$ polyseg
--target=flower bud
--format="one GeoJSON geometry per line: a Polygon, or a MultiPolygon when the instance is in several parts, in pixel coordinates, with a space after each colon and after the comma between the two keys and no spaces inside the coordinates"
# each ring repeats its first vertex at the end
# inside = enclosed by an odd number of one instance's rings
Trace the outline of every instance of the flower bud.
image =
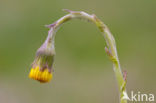
{"type": "Polygon", "coordinates": [[[52,42],[52,40],[48,34],[48,36],[46,40],[43,44],[37,51],[35,59],[32,65],[32,67],[29,74],[29,78],[40,81],[41,83],[45,83],[50,81],[51,80],[53,76],[52,75],[53,70],[52,69],[53,64],[54,60],[55,50],[54,46],[54,42],[52,42]]]}

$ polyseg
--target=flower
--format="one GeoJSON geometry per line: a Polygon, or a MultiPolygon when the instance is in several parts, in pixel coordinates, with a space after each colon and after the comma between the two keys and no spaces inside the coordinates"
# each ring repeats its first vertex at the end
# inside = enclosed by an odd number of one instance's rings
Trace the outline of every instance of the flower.
{"type": "Polygon", "coordinates": [[[54,54],[47,54],[47,52],[37,52],[37,55],[32,65],[32,67],[29,74],[29,78],[40,81],[42,83],[44,83],[49,82],[52,78],[52,69],[54,54]]]}
{"type": "Polygon", "coordinates": [[[29,74],[29,78],[40,81],[41,83],[45,83],[50,81],[52,78],[53,77],[52,72],[53,72],[52,67],[53,65],[55,52],[54,43],[51,38],[51,36],[48,36],[46,40],[43,44],[37,51],[35,59],[32,65],[32,67],[29,74]]]}

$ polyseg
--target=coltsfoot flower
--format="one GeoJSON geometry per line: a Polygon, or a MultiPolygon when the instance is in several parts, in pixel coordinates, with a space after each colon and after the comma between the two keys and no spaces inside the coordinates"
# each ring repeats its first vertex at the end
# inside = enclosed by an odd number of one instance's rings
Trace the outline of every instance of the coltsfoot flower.
{"type": "Polygon", "coordinates": [[[40,81],[41,83],[45,83],[50,81],[52,79],[53,75],[52,76],[53,68],[52,70],[53,65],[55,52],[54,43],[52,40],[51,36],[49,36],[51,34],[49,34],[45,42],[43,44],[37,51],[35,59],[32,65],[32,67],[29,74],[29,78],[40,81]]]}
{"type": "Polygon", "coordinates": [[[41,83],[45,83],[50,81],[52,78],[53,77],[52,72],[53,72],[52,68],[54,55],[52,54],[47,54],[47,52],[43,52],[42,54],[42,51],[40,55],[38,51],[37,54],[37,55],[32,65],[32,67],[29,74],[29,78],[40,81],[41,83]]]}

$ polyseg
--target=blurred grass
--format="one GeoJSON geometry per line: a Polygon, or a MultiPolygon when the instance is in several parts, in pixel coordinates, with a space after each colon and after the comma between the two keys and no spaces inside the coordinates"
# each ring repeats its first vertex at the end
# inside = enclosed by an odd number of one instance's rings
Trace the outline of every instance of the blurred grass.
{"type": "Polygon", "coordinates": [[[118,100],[118,94],[116,89],[116,85],[111,63],[106,55],[104,50],[105,42],[98,29],[96,29],[95,25],[78,20],[74,20],[67,23],[58,31],[56,38],[56,50],[54,80],[48,84],[41,84],[28,78],[27,76],[36,51],[46,38],[48,29],[43,26],[46,24],[50,24],[66,14],[60,10],[65,8],[73,10],[82,10],[87,12],[96,14],[100,19],[106,23],[114,35],[117,43],[118,52],[122,68],[128,72],[128,91],[134,90],[137,91],[156,93],[155,90],[156,82],[154,81],[156,69],[155,61],[156,55],[156,49],[155,45],[156,31],[155,29],[156,25],[156,12],[155,14],[156,6],[155,7],[156,1],[152,0],[138,0],[134,1],[116,0],[96,0],[91,1],[87,0],[80,1],[72,0],[60,1],[62,0],[49,0],[45,1],[39,0],[1,0],[0,3],[0,83],[0,103],[34,103],[53,102],[58,103],[62,102],[67,103],[93,103],[97,102],[101,103],[105,102],[114,103],[118,100]]]}

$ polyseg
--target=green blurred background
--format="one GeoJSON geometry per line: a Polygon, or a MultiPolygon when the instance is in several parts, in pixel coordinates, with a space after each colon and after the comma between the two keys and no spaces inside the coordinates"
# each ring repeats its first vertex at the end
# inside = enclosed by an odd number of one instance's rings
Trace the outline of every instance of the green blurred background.
{"type": "Polygon", "coordinates": [[[45,84],[40,84],[39,82],[29,79],[28,76],[31,66],[30,66],[34,59],[36,51],[44,41],[46,38],[48,29],[43,25],[52,23],[67,13],[62,12],[62,9],[68,9],[82,11],[92,14],[93,13],[97,15],[108,26],[115,37],[117,43],[117,47],[122,69],[128,71],[127,85],[128,95],[131,91],[145,93],[152,93],[156,95],[156,74],[155,76],[156,68],[156,46],[155,48],[156,40],[156,0],[80,0],[0,0],[0,103],[118,103],[118,94],[116,82],[111,62],[109,60],[104,50],[105,45],[105,41],[99,30],[93,24],[78,20],[73,20],[63,25],[57,33],[56,38],[56,52],[54,69],[55,69],[53,80],[49,83],[45,84]]]}

